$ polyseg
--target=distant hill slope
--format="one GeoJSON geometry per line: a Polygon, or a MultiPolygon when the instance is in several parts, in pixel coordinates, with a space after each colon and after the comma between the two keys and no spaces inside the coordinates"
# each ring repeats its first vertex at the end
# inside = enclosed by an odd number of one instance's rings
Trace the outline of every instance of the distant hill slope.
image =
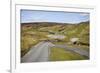
{"type": "Polygon", "coordinates": [[[76,24],[62,23],[47,22],[41,22],[27,23],[21,23],[22,30],[27,30],[28,32],[28,30],[32,31],[36,31],[36,30],[40,32],[44,32],[58,34],[65,35],[67,39],[69,39],[73,37],[78,37],[79,38],[86,37],[87,39],[87,36],[89,40],[89,29],[90,31],[89,25],[89,21],[85,21],[87,22],[81,22],[76,24]]]}
{"type": "Polygon", "coordinates": [[[24,27],[37,27],[37,28],[41,27],[45,27],[52,26],[59,25],[63,27],[66,26],[71,26],[69,27],[74,26],[75,26],[79,24],[89,24],[89,21],[85,21],[87,22],[82,22],[73,24],[69,23],[63,23],[51,22],[35,22],[25,23],[21,23],[21,26],[24,27]]]}
{"type": "MultiPolygon", "coordinates": [[[[31,25],[29,26],[34,25],[38,25],[36,26],[40,25],[44,26],[45,25],[70,25],[72,23],[63,23],[51,22],[30,22],[28,23],[21,23],[22,26],[31,25]]],[[[76,24],[89,24],[89,21],[87,21],[85,22],[75,23],[76,24]]],[[[73,23],[73,24],[74,24],[74,23],[73,23]]]]}

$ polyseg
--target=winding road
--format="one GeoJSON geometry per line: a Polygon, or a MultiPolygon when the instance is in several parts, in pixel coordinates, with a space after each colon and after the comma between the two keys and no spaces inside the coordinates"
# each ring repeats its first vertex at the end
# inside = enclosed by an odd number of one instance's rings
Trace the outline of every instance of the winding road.
{"type": "Polygon", "coordinates": [[[50,42],[40,42],[40,43],[33,47],[31,49],[26,55],[22,57],[21,62],[39,62],[48,61],[50,59],[48,59],[50,52],[49,53],[49,48],[55,46],[50,42]]]}
{"type": "Polygon", "coordinates": [[[49,61],[49,57],[50,51],[49,51],[51,47],[54,47],[63,48],[68,51],[74,52],[80,54],[80,55],[89,57],[89,52],[86,51],[81,49],[73,48],[68,48],[67,45],[54,45],[53,43],[49,42],[41,41],[43,42],[38,43],[37,45],[32,47],[29,52],[22,57],[21,60],[22,63],[27,62],[42,62],[49,61]]]}

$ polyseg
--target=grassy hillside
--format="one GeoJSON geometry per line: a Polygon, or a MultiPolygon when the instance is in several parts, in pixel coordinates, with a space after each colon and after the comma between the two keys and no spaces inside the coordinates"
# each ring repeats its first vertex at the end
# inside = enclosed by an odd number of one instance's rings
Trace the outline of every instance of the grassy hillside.
{"type": "Polygon", "coordinates": [[[43,22],[27,23],[21,23],[21,56],[23,56],[29,51],[31,47],[35,45],[39,42],[41,41],[48,40],[55,44],[65,44],[70,46],[71,47],[81,47],[81,48],[89,51],[89,44],[90,46],[89,41],[89,21],[85,22],[83,22],[76,24],[60,23],[47,22],[43,22]],[[74,44],[70,41],[73,38],[78,38],[78,39],[76,42],[78,43],[74,44]],[[63,39],[62,37],[63,35],[63,39]]]}

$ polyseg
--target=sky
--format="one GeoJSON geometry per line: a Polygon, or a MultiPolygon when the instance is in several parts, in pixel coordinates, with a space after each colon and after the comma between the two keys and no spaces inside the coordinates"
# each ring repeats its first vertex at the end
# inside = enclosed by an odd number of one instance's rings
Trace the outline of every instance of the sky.
{"type": "Polygon", "coordinates": [[[78,23],[82,22],[89,21],[89,13],[85,13],[75,12],[70,12],[56,11],[44,11],[40,10],[42,11],[36,10],[21,10],[21,23],[36,22],[50,22],[65,23],[78,23]]]}

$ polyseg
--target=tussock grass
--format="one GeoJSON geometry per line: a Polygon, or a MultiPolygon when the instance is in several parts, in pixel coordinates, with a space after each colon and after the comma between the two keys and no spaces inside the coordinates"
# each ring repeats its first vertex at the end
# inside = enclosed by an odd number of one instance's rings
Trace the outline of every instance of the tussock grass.
{"type": "Polygon", "coordinates": [[[32,46],[37,44],[38,42],[38,40],[33,38],[32,36],[28,35],[24,36],[22,36],[21,39],[21,57],[25,55],[30,49],[32,46]]]}

